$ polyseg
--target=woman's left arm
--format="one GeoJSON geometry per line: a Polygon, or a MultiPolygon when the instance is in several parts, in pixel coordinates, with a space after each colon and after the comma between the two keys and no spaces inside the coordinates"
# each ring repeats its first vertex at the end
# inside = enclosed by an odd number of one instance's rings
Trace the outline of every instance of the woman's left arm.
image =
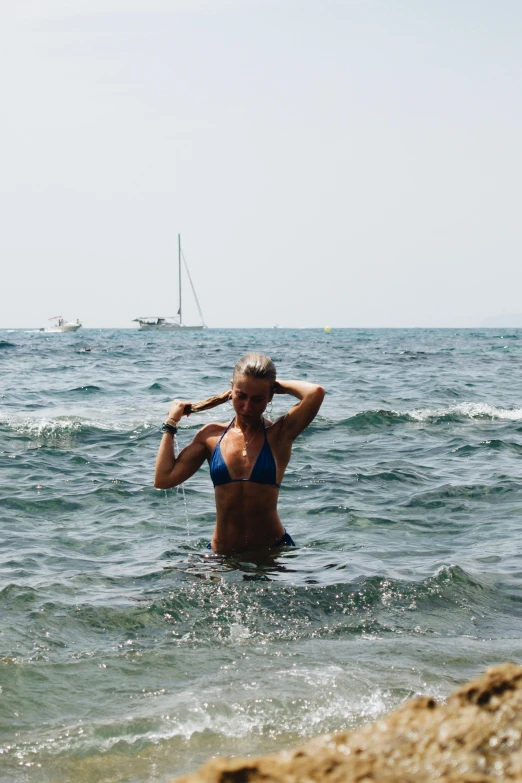
{"type": "Polygon", "coordinates": [[[289,394],[299,399],[299,402],[293,406],[283,419],[283,428],[286,434],[293,440],[310,424],[317,414],[325,396],[325,390],[322,386],[303,381],[293,380],[277,380],[274,393],[279,394],[289,394]]]}

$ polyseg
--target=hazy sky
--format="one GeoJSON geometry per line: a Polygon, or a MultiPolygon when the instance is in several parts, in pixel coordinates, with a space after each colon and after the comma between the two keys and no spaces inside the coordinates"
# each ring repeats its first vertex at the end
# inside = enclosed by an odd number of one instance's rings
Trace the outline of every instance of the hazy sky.
{"type": "Polygon", "coordinates": [[[519,0],[312,0],[3,0],[0,12],[1,133],[0,156],[1,260],[0,327],[40,327],[54,314],[81,319],[86,327],[129,327],[137,315],[170,315],[177,311],[177,236],[179,232],[208,326],[476,326],[491,316],[522,312],[522,248],[520,206],[522,175],[522,5],[519,0]]]}

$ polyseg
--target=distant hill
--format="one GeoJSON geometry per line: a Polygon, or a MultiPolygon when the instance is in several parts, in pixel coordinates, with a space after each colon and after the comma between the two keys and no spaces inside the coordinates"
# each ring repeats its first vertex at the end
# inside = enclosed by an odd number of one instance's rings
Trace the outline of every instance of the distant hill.
{"type": "Polygon", "coordinates": [[[503,315],[495,316],[491,316],[484,319],[481,324],[481,327],[488,328],[522,328],[522,313],[515,314],[503,315]]]}

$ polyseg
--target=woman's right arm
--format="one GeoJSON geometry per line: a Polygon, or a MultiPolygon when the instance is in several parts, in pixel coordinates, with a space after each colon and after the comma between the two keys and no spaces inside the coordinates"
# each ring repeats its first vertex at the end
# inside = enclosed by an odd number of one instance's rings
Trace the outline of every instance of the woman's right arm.
{"type": "MultiPolygon", "coordinates": [[[[159,447],[155,469],[154,484],[155,488],[167,489],[181,484],[195,473],[203,463],[207,455],[207,449],[204,435],[199,431],[190,445],[184,448],[176,458],[174,454],[173,435],[168,432],[164,433],[159,447]]],[[[176,427],[183,415],[190,415],[190,403],[179,400],[174,400],[170,408],[166,422],[176,427]]]]}
{"type": "Polygon", "coordinates": [[[193,475],[201,466],[205,460],[207,453],[205,441],[200,430],[191,443],[181,451],[177,458],[174,456],[173,435],[167,432],[163,434],[156,461],[154,484],[155,488],[167,489],[181,484],[193,475]]]}

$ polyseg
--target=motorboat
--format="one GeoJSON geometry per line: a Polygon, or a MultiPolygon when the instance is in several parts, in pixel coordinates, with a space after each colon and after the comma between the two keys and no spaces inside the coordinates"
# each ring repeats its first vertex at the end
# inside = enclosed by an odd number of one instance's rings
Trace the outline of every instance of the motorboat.
{"type": "Polygon", "coordinates": [[[82,325],[78,318],[75,322],[67,321],[61,316],[56,316],[49,319],[51,323],[48,327],[43,327],[39,330],[47,333],[70,332],[76,332],[82,325]]]}

